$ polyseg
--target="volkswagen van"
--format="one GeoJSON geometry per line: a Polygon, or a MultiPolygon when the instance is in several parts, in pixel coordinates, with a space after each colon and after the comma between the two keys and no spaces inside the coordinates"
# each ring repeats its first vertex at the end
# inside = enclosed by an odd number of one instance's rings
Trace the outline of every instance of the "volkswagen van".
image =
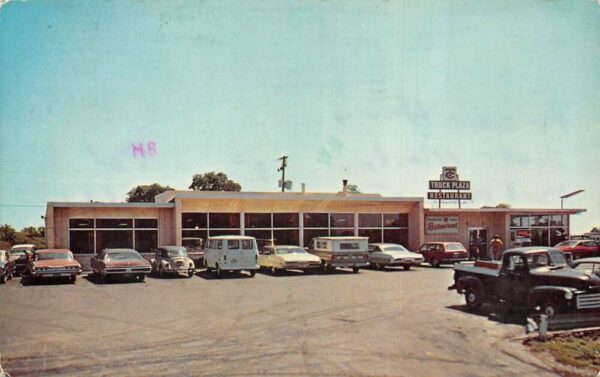
{"type": "Polygon", "coordinates": [[[218,236],[209,238],[206,244],[204,255],[204,261],[205,267],[209,272],[214,271],[217,278],[221,278],[224,272],[243,271],[248,271],[252,278],[260,267],[258,263],[258,250],[256,240],[254,237],[234,235],[227,236],[218,236]]]}

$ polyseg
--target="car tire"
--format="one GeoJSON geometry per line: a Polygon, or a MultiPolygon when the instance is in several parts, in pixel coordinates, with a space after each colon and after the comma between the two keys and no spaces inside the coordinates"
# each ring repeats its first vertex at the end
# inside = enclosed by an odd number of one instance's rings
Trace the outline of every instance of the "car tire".
{"type": "Polygon", "coordinates": [[[186,277],[191,278],[194,276],[195,270],[193,268],[189,268],[191,269],[188,269],[188,276],[186,277]]]}
{"type": "Polygon", "coordinates": [[[249,271],[251,279],[252,278],[254,278],[256,274],[256,270],[251,270],[252,271],[249,271]]]}
{"type": "Polygon", "coordinates": [[[359,267],[353,267],[352,269],[353,273],[358,273],[360,269],[359,267]]]}
{"type": "Polygon", "coordinates": [[[217,263],[215,271],[216,278],[221,278],[223,273],[222,272],[222,271],[219,265],[217,263]]]}
{"type": "Polygon", "coordinates": [[[158,276],[161,278],[163,278],[165,275],[164,271],[162,267],[163,266],[159,266],[158,271],[158,276]]]}
{"type": "Polygon", "coordinates": [[[473,287],[468,287],[465,291],[464,296],[465,294],[465,300],[467,307],[468,311],[474,312],[478,311],[481,307],[483,303],[483,299],[481,290],[473,287]]]}
{"type": "Polygon", "coordinates": [[[3,274],[0,278],[0,284],[6,284],[6,283],[8,279],[8,278],[7,274],[3,274]]]}
{"type": "Polygon", "coordinates": [[[71,284],[75,284],[75,283],[77,279],[77,278],[74,274],[74,276],[69,277],[69,281],[71,284]]]}
{"type": "Polygon", "coordinates": [[[322,265],[323,273],[327,274],[331,272],[331,268],[325,261],[322,265]]]}
{"type": "Polygon", "coordinates": [[[377,262],[374,263],[374,268],[377,270],[382,270],[383,268],[383,266],[377,262]]]}
{"type": "Polygon", "coordinates": [[[137,275],[137,278],[138,282],[144,282],[145,278],[145,275],[144,274],[141,274],[137,275]]]}
{"type": "Polygon", "coordinates": [[[274,266],[271,266],[269,272],[270,270],[270,274],[272,275],[276,275],[278,271],[277,270],[274,266]]]}
{"type": "Polygon", "coordinates": [[[404,270],[410,270],[411,266],[409,265],[405,265],[403,266],[404,270]]]}
{"type": "Polygon", "coordinates": [[[440,266],[440,264],[437,258],[433,257],[435,258],[432,258],[430,262],[431,266],[435,268],[439,268],[440,266]]]}

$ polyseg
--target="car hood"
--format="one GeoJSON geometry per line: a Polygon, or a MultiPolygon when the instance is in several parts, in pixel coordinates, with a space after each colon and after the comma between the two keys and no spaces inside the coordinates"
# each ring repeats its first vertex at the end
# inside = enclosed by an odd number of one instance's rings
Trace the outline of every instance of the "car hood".
{"type": "Polygon", "coordinates": [[[193,263],[193,261],[188,257],[171,257],[173,258],[163,259],[166,261],[172,264],[177,263],[175,262],[193,263]]]}
{"type": "Polygon", "coordinates": [[[285,262],[320,262],[320,258],[317,256],[310,254],[286,254],[282,255],[276,255],[279,257],[285,262]]]}
{"type": "Polygon", "coordinates": [[[394,258],[423,258],[421,254],[416,253],[408,251],[382,251],[382,254],[393,257],[394,258]]]}
{"type": "Polygon", "coordinates": [[[80,263],[75,260],[61,259],[54,259],[50,260],[47,260],[33,261],[32,264],[35,267],[53,267],[74,266],[79,266],[80,268],[80,263]]]}
{"type": "Polygon", "coordinates": [[[531,271],[530,274],[542,279],[544,282],[555,283],[561,285],[571,285],[570,282],[577,285],[584,284],[592,286],[600,286],[600,278],[593,275],[589,275],[574,269],[565,267],[560,269],[552,270],[545,268],[536,269],[531,271]]]}

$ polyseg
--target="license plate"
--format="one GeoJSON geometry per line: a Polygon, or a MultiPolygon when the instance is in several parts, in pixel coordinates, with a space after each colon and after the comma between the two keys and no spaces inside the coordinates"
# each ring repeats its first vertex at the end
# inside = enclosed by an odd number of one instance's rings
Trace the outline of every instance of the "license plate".
{"type": "Polygon", "coordinates": [[[72,275],[67,273],[63,273],[59,275],[62,277],[65,277],[70,276],[72,275]]]}
{"type": "Polygon", "coordinates": [[[122,276],[128,278],[126,277],[130,277],[134,275],[131,273],[125,273],[123,274],[122,275],[122,276]]]}
{"type": "Polygon", "coordinates": [[[40,276],[45,277],[52,277],[55,275],[51,274],[43,274],[40,276]]]}

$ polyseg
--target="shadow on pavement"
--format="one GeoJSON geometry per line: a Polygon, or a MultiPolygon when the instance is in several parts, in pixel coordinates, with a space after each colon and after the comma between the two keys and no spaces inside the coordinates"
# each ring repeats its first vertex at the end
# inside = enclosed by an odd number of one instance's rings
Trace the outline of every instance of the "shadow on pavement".
{"type": "Polygon", "coordinates": [[[72,285],[76,282],[71,282],[68,277],[50,278],[40,278],[32,279],[27,276],[23,276],[25,277],[21,277],[20,283],[24,286],[41,285],[72,285]]]}
{"type": "Polygon", "coordinates": [[[98,279],[94,274],[90,273],[83,278],[96,285],[109,285],[113,284],[134,283],[142,283],[145,281],[140,281],[134,278],[128,278],[120,276],[108,276],[103,280],[98,279]]]}
{"type": "Polygon", "coordinates": [[[196,275],[204,279],[209,280],[221,280],[244,279],[248,279],[252,278],[247,271],[237,272],[228,272],[222,271],[222,278],[217,278],[216,273],[213,271],[210,272],[206,270],[202,270],[198,272],[197,271],[196,275]]]}
{"type": "Polygon", "coordinates": [[[466,305],[454,305],[446,306],[447,309],[455,310],[461,312],[473,315],[474,316],[484,317],[491,321],[507,324],[522,325],[526,324],[527,313],[523,310],[513,310],[507,317],[503,319],[497,315],[494,305],[488,304],[484,304],[479,310],[474,312],[468,310],[466,305]]]}

